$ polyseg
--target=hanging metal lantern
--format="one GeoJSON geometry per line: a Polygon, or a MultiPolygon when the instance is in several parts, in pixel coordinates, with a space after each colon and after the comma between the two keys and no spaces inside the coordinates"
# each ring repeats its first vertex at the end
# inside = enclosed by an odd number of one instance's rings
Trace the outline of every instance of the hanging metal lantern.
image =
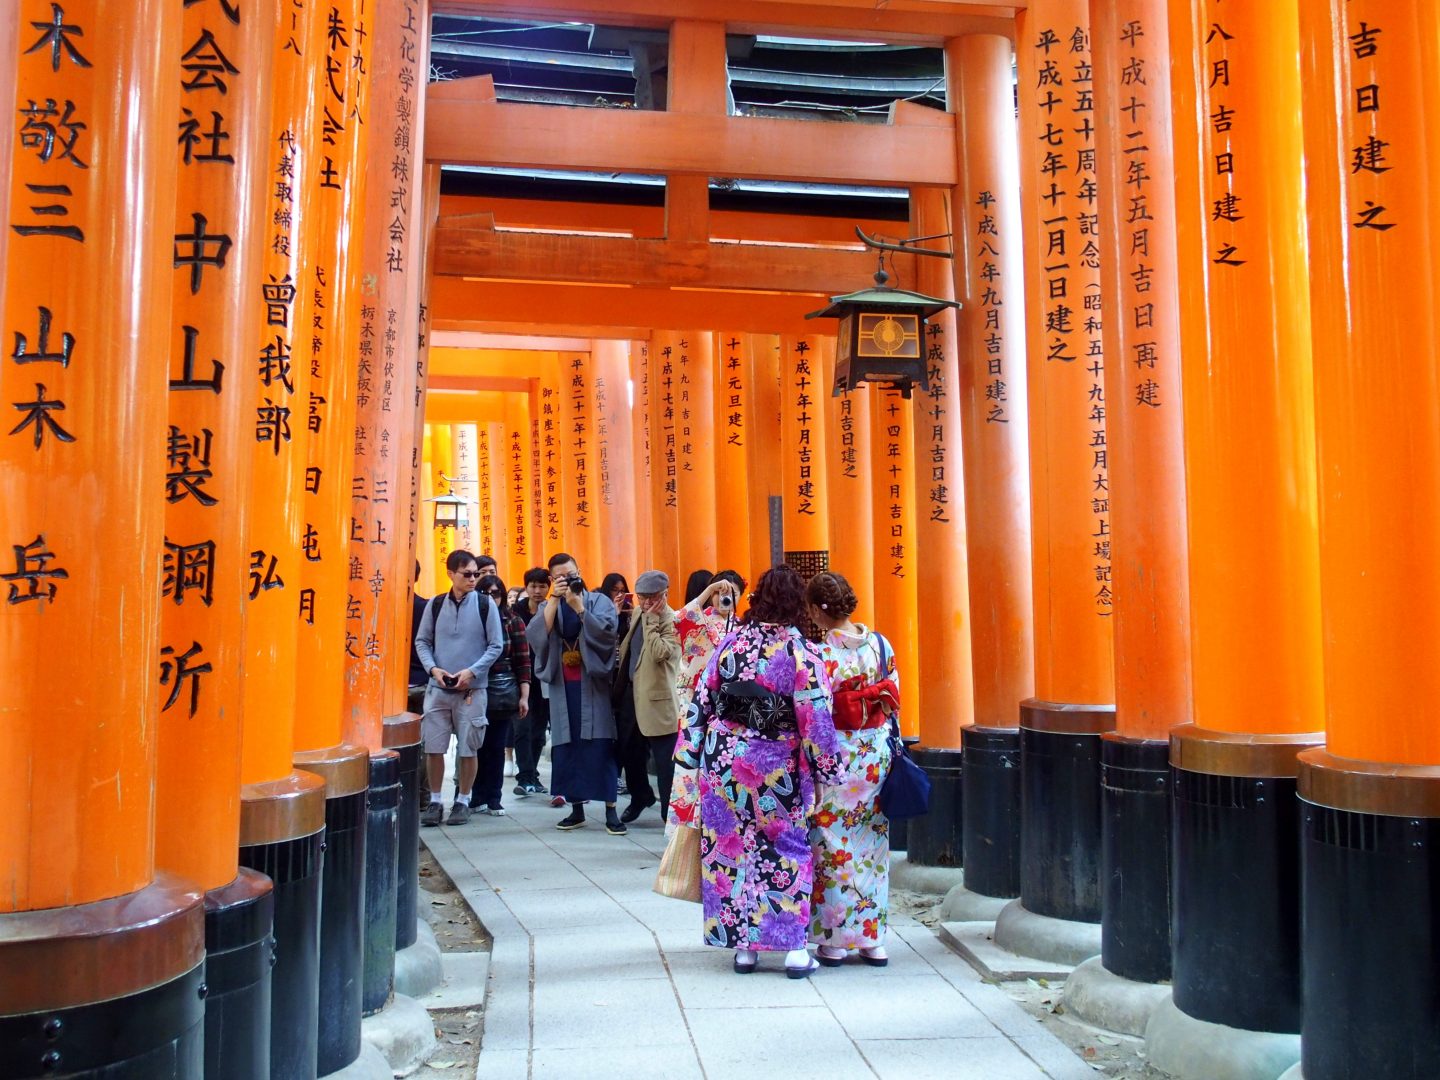
{"type": "Polygon", "coordinates": [[[436,531],[468,528],[470,524],[469,509],[469,501],[455,494],[454,485],[474,482],[461,478],[450,478],[442,475],[448,486],[446,494],[425,500],[434,503],[434,521],[433,526],[436,531]]]}
{"type": "Polygon", "coordinates": [[[826,317],[839,319],[833,396],[838,396],[867,382],[897,388],[905,398],[910,398],[915,385],[928,392],[929,382],[924,337],[927,318],[947,308],[960,308],[959,303],[887,286],[888,276],[882,269],[876,273],[874,288],[834,297],[826,308],[807,314],[806,318],[826,317]]]}

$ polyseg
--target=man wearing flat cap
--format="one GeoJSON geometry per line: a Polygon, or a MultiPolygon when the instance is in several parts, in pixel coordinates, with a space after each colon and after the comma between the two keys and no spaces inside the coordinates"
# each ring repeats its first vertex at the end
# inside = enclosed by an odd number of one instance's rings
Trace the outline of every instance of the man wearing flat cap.
{"type": "MultiPolygon", "coordinates": [[[[675,626],[675,613],[668,605],[669,578],[662,570],[647,570],[637,578],[635,584],[638,613],[620,647],[620,664],[628,663],[637,724],[648,745],[655,764],[661,816],[667,819],[674,770],[673,759],[679,719],[679,703],[676,689],[680,662],[680,645],[675,626]]],[[[624,822],[634,821],[655,799],[646,780],[642,792],[630,785],[631,804],[621,816],[624,822]]]]}

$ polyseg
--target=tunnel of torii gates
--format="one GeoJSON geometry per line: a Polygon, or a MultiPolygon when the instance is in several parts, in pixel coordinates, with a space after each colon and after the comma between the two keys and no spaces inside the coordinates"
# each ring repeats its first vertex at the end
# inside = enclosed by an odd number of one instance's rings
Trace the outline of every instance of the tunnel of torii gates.
{"type": "Polygon", "coordinates": [[[315,1077],[357,1060],[361,1017],[387,1006],[396,952],[414,942],[417,718],[405,710],[413,559],[435,591],[442,554],[458,543],[495,555],[508,584],[557,549],[575,553],[588,579],[648,569],[736,568],[751,581],[779,554],[802,570],[839,569],[901,657],[905,728],[937,782],[933,813],[909,826],[912,859],[965,867],[968,891],[1057,935],[1098,931],[1100,973],[1167,987],[1149,1021],[1150,1061],[1183,1072],[1165,1045],[1202,1024],[1204,1054],[1264,1054],[1272,1076],[1302,1057],[1306,1077],[1419,1076],[1440,1054],[1437,955],[1440,699],[1440,440],[1433,154],[1440,153],[1440,7],[1425,0],[1095,0],[846,2],[449,0],[435,9],[669,31],[666,111],[499,103],[485,77],[428,85],[426,0],[7,1],[0,74],[14,89],[4,244],[5,436],[0,442],[0,666],[0,1075],[315,1077]],[[726,32],[926,43],[944,49],[947,112],[898,101],[882,126],[726,115],[726,32]],[[866,283],[875,259],[855,242],[854,225],[955,253],[887,259],[901,285],[961,303],[925,331],[931,388],[910,398],[873,386],[833,397],[834,325],[803,316],[866,283]],[[667,178],[664,210],[438,196],[441,164],[643,172],[667,178]],[[909,225],[709,211],[706,178],[742,176],[908,189],[909,225]],[[467,532],[434,531],[424,499],[444,492],[443,473],[475,502],[467,532]]]}

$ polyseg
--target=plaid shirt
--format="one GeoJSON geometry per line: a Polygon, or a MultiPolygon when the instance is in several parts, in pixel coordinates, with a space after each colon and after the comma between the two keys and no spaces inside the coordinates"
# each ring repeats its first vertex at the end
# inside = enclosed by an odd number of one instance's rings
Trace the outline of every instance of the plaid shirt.
{"type": "Polygon", "coordinates": [[[526,636],[526,624],[519,614],[512,610],[503,620],[507,634],[506,646],[495,666],[499,668],[503,665],[508,666],[515,674],[519,685],[526,685],[531,681],[532,673],[531,651],[526,636]]]}

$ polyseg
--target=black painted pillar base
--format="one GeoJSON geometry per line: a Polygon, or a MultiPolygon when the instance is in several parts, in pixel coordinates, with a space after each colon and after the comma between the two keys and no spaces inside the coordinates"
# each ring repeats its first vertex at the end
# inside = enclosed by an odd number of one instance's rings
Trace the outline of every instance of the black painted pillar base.
{"type": "Polygon", "coordinates": [[[1104,705],[1075,705],[1028,699],[1020,704],[1022,821],[1021,830],[1021,899],[1023,907],[1033,914],[1079,922],[1100,923],[1102,915],[1101,876],[1102,819],[1101,814],[1101,734],[1114,729],[1114,706],[1104,705]]]}
{"type": "Polygon", "coordinates": [[[369,758],[369,787],[365,849],[365,935],[362,992],[362,1012],[364,1016],[373,1015],[385,1007],[393,992],[396,943],[396,893],[398,825],[397,816],[400,793],[399,754],[392,750],[383,750],[369,758]]]}
{"type": "Polygon", "coordinates": [[[411,712],[384,720],[384,746],[397,752],[399,756],[399,798],[397,816],[396,928],[395,947],[398,951],[416,943],[418,922],[418,866],[420,798],[420,776],[424,765],[420,742],[419,717],[411,712]]]}
{"type": "Polygon", "coordinates": [[[202,1080],[204,1065],[204,914],[201,894],[180,880],[160,873],[153,884],[127,895],[80,905],[0,914],[0,1077],[16,1080],[62,1077],[73,1080],[202,1080]]]}
{"type": "Polygon", "coordinates": [[[205,895],[206,979],[204,1069],[205,1080],[267,1080],[270,1076],[271,978],[275,955],[273,932],[274,890],[269,877],[242,867],[232,883],[205,895]]]}
{"type": "Polygon", "coordinates": [[[295,755],[295,766],[321,776],[326,782],[325,824],[326,842],[321,905],[318,1049],[317,1062],[318,1075],[324,1077],[354,1062],[361,1052],[362,993],[365,940],[365,865],[369,752],[362,747],[345,745],[295,755]]]}
{"type": "Polygon", "coordinates": [[[918,747],[910,751],[911,758],[925,770],[932,784],[928,814],[909,819],[907,858],[909,864],[944,867],[962,866],[963,850],[962,754],[958,749],[918,747]]]}
{"type": "Polygon", "coordinates": [[[1319,749],[1302,753],[1300,774],[1303,941],[1303,997],[1302,1064],[1305,1080],[1349,1080],[1356,1077],[1410,1080],[1431,1076],[1440,1057],[1440,819],[1440,768],[1381,765],[1339,758],[1319,749]]]}
{"type": "Polygon", "coordinates": [[[962,823],[963,863],[965,870],[965,888],[974,893],[1000,898],[1016,897],[1020,892],[1021,795],[1020,738],[1019,729],[972,726],[962,729],[962,823]]]}
{"type": "Polygon", "coordinates": [[[1299,805],[1296,796],[1297,753],[1319,742],[1319,735],[1268,736],[1210,731],[1186,724],[1172,731],[1170,759],[1173,769],[1172,837],[1173,1001],[1191,1018],[1253,1031],[1292,1034],[1301,1031],[1299,805]]]}
{"type": "Polygon", "coordinates": [[[320,902],[324,844],[325,786],[312,774],[296,771],[281,780],[242,787],[239,864],[268,877],[272,883],[274,962],[270,975],[269,1080],[314,1080],[317,1074],[318,996],[320,902]]]}
{"type": "Polygon", "coordinates": [[[1102,963],[1109,972],[1137,982],[1163,982],[1171,977],[1170,877],[1170,774],[1168,741],[1129,738],[1112,732],[1101,736],[1102,870],[1102,963]]]}

